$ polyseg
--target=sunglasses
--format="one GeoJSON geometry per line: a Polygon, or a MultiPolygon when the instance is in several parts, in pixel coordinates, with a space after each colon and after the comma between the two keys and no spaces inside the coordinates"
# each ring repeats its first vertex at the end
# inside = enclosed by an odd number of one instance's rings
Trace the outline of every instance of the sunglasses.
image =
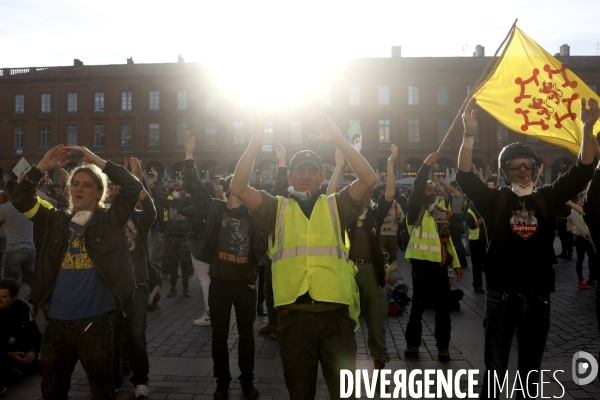
{"type": "Polygon", "coordinates": [[[532,170],[536,168],[536,161],[532,159],[528,158],[518,158],[520,159],[515,159],[507,161],[506,164],[506,169],[511,170],[519,170],[523,167],[527,170],[532,170]]]}

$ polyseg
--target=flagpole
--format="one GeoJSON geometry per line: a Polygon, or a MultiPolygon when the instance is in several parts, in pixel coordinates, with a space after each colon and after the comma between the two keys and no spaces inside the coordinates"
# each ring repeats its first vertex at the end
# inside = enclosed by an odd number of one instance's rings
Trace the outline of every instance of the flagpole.
{"type": "MultiPolygon", "coordinates": [[[[496,51],[494,55],[487,64],[474,86],[473,91],[477,88],[486,75],[492,63],[496,58],[500,50],[504,45],[516,27],[518,19],[517,17],[514,22],[509,31],[507,35],[500,45],[496,51]]],[[[449,138],[450,134],[454,127],[457,122],[461,116],[466,106],[469,102],[471,97],[469,93],[458,112],[448,130],[443,140],[438,148],[437,152],[441,152],[444,146],[449,138]]]]}

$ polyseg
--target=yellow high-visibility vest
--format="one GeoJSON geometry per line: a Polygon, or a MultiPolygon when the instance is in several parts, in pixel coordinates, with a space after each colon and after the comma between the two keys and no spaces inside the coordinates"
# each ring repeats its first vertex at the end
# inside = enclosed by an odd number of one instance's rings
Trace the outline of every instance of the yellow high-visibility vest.
{"type": "MultiPolygon", "coordinates": [[[[407,225],[410,236],[409,242],[406,250],[405,257],[407,260],[414,259],[425,261],[437,262],[438,263],[442,261],[442,252],[440,238],[437,229],[436,223],[433,217],[428,211],[424,211],[420,226],[416,227],[413,225],[407,225]]],[[[446,250],[453,257],[451,268],[460,268],[460,263],[451,238],[449,238],[447,243],[446,250]]]]}
{"type": "Polygon", "coordinates": [[[358,295],[354,278],[355,268],[349,261],[349,240],[346,230],[341,227],[337,207],[337,195],[331,196],[320,195],[312,211],[310,219],[305,216],[297,201],[279,196],[274,241],[269,241],[269,255],[272,261],[272,281],[275,307],[294,303],[298,297],[308,292],[312,299],[318,301],[352,305],[358,295]],[[345,244],[342,238],[342,232],[345,236],[345,244]]]}
{"type": "MultiPolygon", "coordinates": [[[[573,222],[572,233],[576,235],[581,235],[581,234],[577,228],[577,227],[573,222]]],[[[584,220],[582,214],[577,215],[582,222],[587,229],[587,225],[584,220]]],[[[589,229],[588,230],[589,232],[589,229]]]]}
{"type": "MultiPolygon", "coordinates": [[[[479,240],[480,228],[478,227],[474,229],[470,229],[469,227],[469,240],[479,240]]],[[[468,213],[472,216],[475,221],[475,223],[478,219],[475,214],[470,207],[468,210],[468,213]]]]}

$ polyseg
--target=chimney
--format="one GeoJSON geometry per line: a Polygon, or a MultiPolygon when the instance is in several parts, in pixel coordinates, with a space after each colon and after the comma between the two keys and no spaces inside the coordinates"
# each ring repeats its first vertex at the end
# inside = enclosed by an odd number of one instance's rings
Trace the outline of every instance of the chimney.
{"type": "Polygon", "coordinates": [[[134,65],[134,62],[132,57],[131,57],[127,59],[127,65],[134,65]]]}
{"type": "Polygon", "coordinates": [[[480,45],[477,45],[473,54],[473,57],[485,57],[485,47],[480,45]]]}
{"type": "Polygon", "coordinates": [[[401,58],[401,46],[392,46],[391,50],[392,54],[392,58],[401,58]]]}
{"type": "Polygon", "coordinates": [[[83,67],[84,63],[78,59],[74,59],[74,67],[83,67]]]}
{"type": "Polygon", "coordinates": [[[570,46],[566,44],[562,44],[564,45],[560,46],[560,56],[570,56],[570,46]]]}

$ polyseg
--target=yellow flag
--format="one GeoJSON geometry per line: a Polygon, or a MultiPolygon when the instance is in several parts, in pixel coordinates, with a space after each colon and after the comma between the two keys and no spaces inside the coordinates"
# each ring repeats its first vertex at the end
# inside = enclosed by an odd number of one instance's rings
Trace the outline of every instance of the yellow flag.
{"type": "MultiPolygon", "coordinates": [[[[541,140],[566,148],[576,154],[580,151],[583,129],[579,115],[581,108],[581,99],[596,98],[600,103],[600,97],[591,89],[566,66],[547,52],[519,29],[515,27],[508,44],[489,77],[473,91],[472,97],[477,98],[477,104],[510,129],[516,132],[533,136],[541,140]]],[[[594,125],[594,134],[600,132],[600,121],[594,125]]]]}

